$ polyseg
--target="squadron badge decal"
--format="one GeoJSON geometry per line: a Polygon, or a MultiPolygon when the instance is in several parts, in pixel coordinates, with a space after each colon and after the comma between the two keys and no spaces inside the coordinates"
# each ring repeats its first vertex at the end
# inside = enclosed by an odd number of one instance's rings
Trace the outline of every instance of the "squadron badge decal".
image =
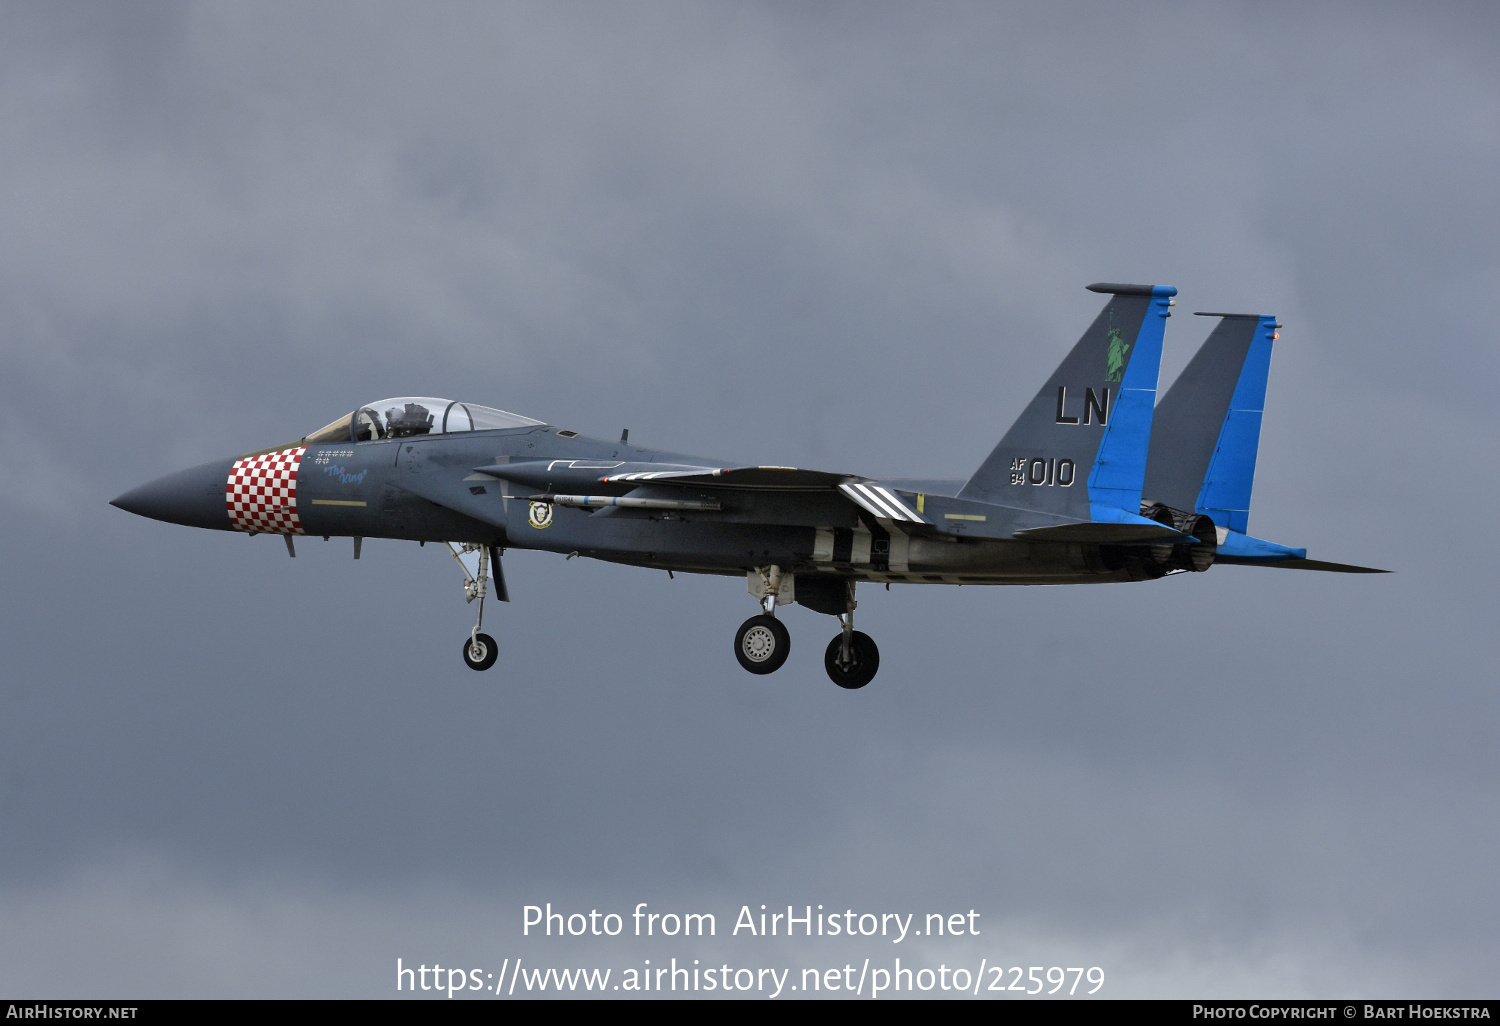
{"type": "Polygon", "coordinates": [[[529,508],[528,521],[533,528],[544,529],[550,526],[552,521],[553,509],[551,504],[539,502],[532,502],[529,508]]]}

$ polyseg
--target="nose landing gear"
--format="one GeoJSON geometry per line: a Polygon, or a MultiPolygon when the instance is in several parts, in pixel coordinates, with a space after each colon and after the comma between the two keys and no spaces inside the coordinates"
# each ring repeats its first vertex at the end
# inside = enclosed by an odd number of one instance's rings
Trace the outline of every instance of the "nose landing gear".
{"type": "Polygon", "coordinates": [[[499,562],[500,550],[467,542],[457,547],[451,542],[446,544],[465,577],[464,589],[467,602],[479,601],[476,622],[469,637],[463,644],[462,655],[466,666],[477,671],[488,670],[498,659],[498,645],[491,636],[481,631],[484,603],[489,583],[493,578],[497,600],[510,601],[499,562]],[[463,554],[478,551],[477,573],[471,574],[462,559],[463,554]],[[491,577],[491,563],[495,574],[491,577]]]}

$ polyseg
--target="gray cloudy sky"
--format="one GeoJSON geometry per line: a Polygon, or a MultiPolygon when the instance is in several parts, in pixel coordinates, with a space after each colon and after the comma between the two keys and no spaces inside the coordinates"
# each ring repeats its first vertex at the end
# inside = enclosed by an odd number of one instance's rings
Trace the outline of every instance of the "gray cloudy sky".
{"type": "MultiPolygon", "coordinates": [[[[617,968],[671,955],[801,967],[893,954],[872,942],[612,944],[522,940],[520,906],[711,910],[726,928],[741,904],[982,913],[982,937],[895,950],[917,961],[1103,966],[1110,996],[1497,996],[1500,828],[1492,417],[1500,291],[1500,19],[1492,5],[1257,4],[0,4],[0,697],[0,992],[12,995],[391,995],[395,959],[491,969],[507,957],[617,968]],[[110,497],[169,470],[300,436],[359,403],[394,394],[451,395],[603,435],[722,457],[875,474],[967,477],[1101,304],[1080,286],[1099,279],[1178,285],[1179,308],[1277,313],[1286,324],[1274,362],[1251,531],[1324,558],[1396,568],[1379,579],[1227,567],[1144,585],[1061,589],[901,588],[862,595],[860,624],[882,644],[882,673],[864,693],[839,693],[820,667],[831,619],[791,609],[792,660],[770,679],[747,676],[730,656],[731,631],[755,610],[740,581],[678,577],[523,552],[506,557],[513,603],[491,612],[502,663],[481,677],[458,660],[471,615],[445,556],[407,543],[303,544],[294,563],[276,542],[170,527],[107,507],[110,497]]],[[[1182,367],[1210,324],[1180,315],[1168,324],[1164,378],[1182,367]]]]}

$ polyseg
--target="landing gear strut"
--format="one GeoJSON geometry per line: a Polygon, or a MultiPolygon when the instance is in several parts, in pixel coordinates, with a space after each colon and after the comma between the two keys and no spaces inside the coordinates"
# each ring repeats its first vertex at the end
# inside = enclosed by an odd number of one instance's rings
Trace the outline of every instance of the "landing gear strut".
{"type": "Polygon", "coordinates": [[[763,612],[745,621],[737,631],[734,642],[735,657],[742,667],[751,673],[766,674],[774,672],[784,664],[789,654],[790,637],[786,627],[774,616],[782,575],[779,566],[758,568],[759,580],[752,573],[752,579],[760,588],[752,587],[752,593],[760,592],[763,612]]]}
{"type": "MultiPolygon", "coordinates": [[[[464,642],[462,652],[464,662],[470,668],[477,671],[487,670],[497,661],[499,647],[491,636],[481,632],[484,603],[490,580],[491,549],[487,546],[468,543],[457,546],[450,542],[446,544],[465,577],[464,588],[467,602],[479,601],[476,622],[468,639],[464,642]],[[462,554],[478,550],[478,574],[471,574],[461,559],[462,554]]],[[[497,549],[495,557],[497,598],[508,602],[508,595],[499,572],[497,549]]]]}
{"type": "Polygon", "coordinates": [[[831,680],[842,688],[853,690],[866,686],[877,673],[879,665],[879,651],[875,643],[868,635],[853,629],[853,612],[857,605],[855,598],[855,582],[847,581],[846,612],[838,617],[843,630],[831,640],[825,652],[825,668],[831,680]]]}

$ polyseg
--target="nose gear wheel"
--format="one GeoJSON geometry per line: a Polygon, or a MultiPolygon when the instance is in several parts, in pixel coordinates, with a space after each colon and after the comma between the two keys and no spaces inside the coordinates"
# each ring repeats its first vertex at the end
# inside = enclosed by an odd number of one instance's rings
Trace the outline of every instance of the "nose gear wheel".
{"type": "Polygon", "coordinates": [[[463,644],[463,658],[466,665],[477,671],[487,670],[496,662],[498,655],[498,647],[494,639],[486,633],[475,633],[470,639],[466,639],[463,644]]]}

